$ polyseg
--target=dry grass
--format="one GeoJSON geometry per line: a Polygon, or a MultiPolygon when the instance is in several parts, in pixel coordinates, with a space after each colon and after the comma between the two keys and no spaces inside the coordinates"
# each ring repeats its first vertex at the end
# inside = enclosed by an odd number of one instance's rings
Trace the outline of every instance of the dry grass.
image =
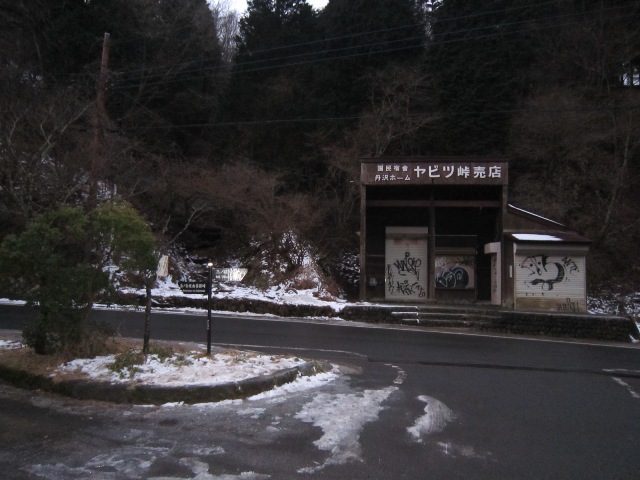
{"type": "Polygon", "coordinates": [[[29,372],[35,375],[48,376],[58,366],[65,361],[63,357],[58,355],[39,355],[29,348],[21,348],[17,349],[0,349],[0,365],[13,370],[20,370],[29,372]]]}

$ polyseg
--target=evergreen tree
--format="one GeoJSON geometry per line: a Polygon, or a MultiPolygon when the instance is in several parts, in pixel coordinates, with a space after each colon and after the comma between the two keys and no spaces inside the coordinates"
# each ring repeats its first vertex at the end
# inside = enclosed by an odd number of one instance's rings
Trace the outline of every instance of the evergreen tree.
{"type": "Polygon", "coordinates": [[[25,326],[23,332],[25,343],[34,348],[37,353],[73,353],[85,343],[92,344],[95,330],[88,320],[88,314],[98,294],[110,286],[110,277],[105,268],[114,261],[129,271],[145,272],[155,268],[154,239],[147,225],[130,205],[120,202],[102,205],[88,214],[78,207],[61,206],[34,218],[19,235],[8,235],[0,245],[0,265],[3,275],[1,279],[2,287],[27,300],[29,304],[38,308],[39,316],[36,321],[25,326]]]}
{"type": "Polygon", "coordinates": [[[207,141],[212,138],[204,127],[215,114],[225,76],[214,16],[205,0],[163,0],[150,3],[143,0],[116,0],[99,4],[105,31],[113,32],[110,65],[112,83],[109,89],[108,107],[111,116],[128,135],[143,138],[148,146],[156,151],[173,151],[173,155],[193,153],[195,148],[202,145],[201,139],[207,141]]]}
{"type": "Polygon", "coordinates": [[[545,21],[539,23],[540,33],[535,49],[536,57],[531,69],[532,90],[512,125],[509,151],[511,159],[510,181],[515,202],[570,225],[593,240],[590,277],[594,283],[610,284],[613,279],[624,284],[636,275],[633,266],[638,263],[637,243],[640,238],[640,224],[637,220],[640,197],[635,187],[640,180],[640,82],[633,80],[638,71],[634,60],[640,47],[640,4],[621,1],[612,2],[583,1],[579,2],[557,2],[555,12],[545,21]]]}
{"type": "Polygon", "coordinates": [[[307,137],[314,125],[306,121],[317,116],[315,95],[310,90],[316,68],[315,48],[318,37],[317,15],[305,0],[254,0],[248,2],[247,14],[240,20],[240,33],[238,39],[238,52],[233,70],[226,108],[225,120],[234,125],[223,132],[228,139],[228,149],[251,159],[268,170],[289,171],[291,185],[303,183],[309,169],[315,168],[306,161],[311,155],[311,146],[307,137]]]}
{"type": "Polygon", "coordinates": [[[543,7],[524,0],[492,0],[486,1],[444,0],[437,4],[432,16],[431,39],[427,64],[433,78],[442,118],[439,132],[431,139],[428,149],[433,153],[444,154],[500,154],[505,152],[510,120],[521,98],[528,88],[527,73],[533,56],[528,25],[544,14],[543,7]]]}
{"type": "Polygon", "coordinates": [[[318,79],[318,92],[322,99],[324,113],[331,115],[358,115],[366,103],[371,91],[371,80],[376,72],[382,71],[391,64],[406,63],[414,63],[424,55],[425,29],[419,3],[413,0],[330,0],[321,13],[321,23],[326,41],[323,45],[325,52],[324,68],[318,79]]]}

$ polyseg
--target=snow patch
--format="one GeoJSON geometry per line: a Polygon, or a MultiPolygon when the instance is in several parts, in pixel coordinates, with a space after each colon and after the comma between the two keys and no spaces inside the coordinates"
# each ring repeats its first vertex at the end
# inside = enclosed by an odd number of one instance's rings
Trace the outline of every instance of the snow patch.
{"type": "Polygon", "coordinates": [[[255,401],[263,399],[267,399],[277,401],[288,394],[321,387],[335,380],[339,377],[338,371],[338,367],[334,366],[331,372],[320,373],[310,376],[300,376],[293,382],[287,383],[280,386],[248,398],[249,401],[255,401]]]}
{"type": "Polygon", "coordinates": [[[640,399],[640,394],[639,394],[632,389],[630,385],[618,377],[612,377],[615,382],[627,389],[630,395],[635,399],[640,399]]]}
{"type": "MultiPolygon", "coordinates": [[[[261,480],[269,478],[269,475],[265,475],[252,472],[243,472],[238,475],[222,474],[224,475],[213,475],[209,473],[209,465],[205,463],[192,458],[182,458],[179,463],[191,470],[195,476],[190,478],[193,480],[261,480]]],[[[149,477],[149,480],[175,480],[177,477],[149,477]]]]}
{"type": "MultiPolygon", "coordinates": [[[[127,454],[123,449],[115,453],[99,455],[91,459],[86,465],[79,467],[72,467],[62,464],[44,464],[32,465],[26,469],[29,473],[48,480],[94,479],[103,480],[118,478],[147,478],[151,480],[175,480],[176,477],[147,477],[151,466],[156,459],[167,454],[169,449],[129,447],[127,454]],[[130,448],[135,450],[135,456],[130,454],[130,448]]],[[[270,476],[254,472],[243,472],[237,475],[226,474],[218,475],[209,474],[209,464],[193,458],[181,458],[178,463],[191,471],[193,476],[188,478],[195,480],[265,480],[270,476]]]]}
{"type": "Polygon", "coordinates": [[[218,353],[210,357],[198,355],[184,355],[176,354],[163,360],[154,355],[148,355],[143,365],[136,365],[133,371],[126,370],[115,372],[109,368],[115,361],[115,355],[101,356],[90,359],[79,359],[71,361],[57,368],[53,375],[75,374],[80,373],[95,380],[117,383],[145,383],[155,385],[177,386],[184,385],[213,385],[243,380],[249,378],[271,374],[279,370],[293,368],[304,363],[302,359],[285,356],[272,356],[235,351],[227,353],[218,353]]]}
{"type": "Polygon", "coordinates": [[[422,402],[427,404],[424,409],[425,414],[417,419],[413,426],[407,428],[408,432],[418,444],[423,442],[422,437],[430,434],[439,432],[443,430],[449,422],[453,420],[455,416],[451,410],[446,405],[434,398],[422,395],[417,398],[422,402]]]}
{"type": "Polygon", "coordinates": [[[23,347],[22,343],[20,342],[8,340],[4,340],[0,339],[0,349],[19,349],[23,347]]]}
{"type": "Polygon", "coordinates": [[[512,234],[517,240],[526,241],[561,241],[563,240],[555,236],[543,234],[530,234],[525,233],[521,234],[512,234]]]}
{"type": "Polygon", "coordinates": [[[445,455],[453,457],[460,457],[482,459],[487,456],[484,454],[480,454],[476,453],[474,448],[470,446],[465,445],[461,446],[456,445],[449,442],[438,442],[437,444],[445,455]]]}
{"type": "Polygon", "coordinates": [[[344,464],[350,461],[362,461],[359,437],[366,423],[377,420],[380,412],[384,408],[382,404],[390,395],[396,391],[398,387],[388,387],[381,390],[367,390],[360,394],[330,394],[322,393],[316,396],[314,400],[304,406],[301,411],[296,414],[295,418],[307,423],[311,423],[323,430],[323,435],[313,443],[320,449],[331,453],[323,465],[315,467],[309,467],[298,470],[299,473],[312,473],[330,465],[344,464]]]}

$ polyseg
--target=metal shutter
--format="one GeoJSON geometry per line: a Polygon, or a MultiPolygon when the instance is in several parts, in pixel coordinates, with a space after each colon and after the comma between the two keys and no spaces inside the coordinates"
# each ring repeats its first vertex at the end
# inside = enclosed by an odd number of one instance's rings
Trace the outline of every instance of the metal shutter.
{"type": "Polygon", "coordinates": [[[426,234],[408,230],[404,232],[400,229],[388,230],[385,243],[385,263],[386,267],[385,278],[385,300],[417,302],[425,300],[427,292],[428,261],[427,256],[427,241],[426,234]]]}
{"type": "Polygon", "coordinates": [[[515,273],[516,309],[522,309],[552,311],[577,312],[586,310],[586,264],[584,255],[562,254],[553,254],[551,250],[540,248],[535,254],[527,253],[519,253],[515,255],[515,273]]]}

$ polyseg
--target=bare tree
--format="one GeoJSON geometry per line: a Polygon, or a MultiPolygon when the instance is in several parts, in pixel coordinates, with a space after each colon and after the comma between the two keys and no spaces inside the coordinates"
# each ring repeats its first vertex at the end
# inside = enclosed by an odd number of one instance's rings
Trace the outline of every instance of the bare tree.
{"type": "Polygon", "coordinates": [[[232,10],[229,0],[219,0],[210,3],[217,28],[218,41],[220,45],[223,63],[230,64],[233,60],[237,51],[237,46],[236,39],[239,33],[239,21],[238,12],[232,10]]]}
{"type": "Polygon", "coordinates": [[[439,117],[432,112],[420,110],[429,95],[430,85],[429,78],[416,68],[404,66],[392,66],[386,70],[375,74],[372,83],[372,90],[369,98],[370,104],[368,109],[363,113],[357,133],[356,141],[362,153],[367,156],[377,157],[391,153],[396,154],[399,150],[406,155],[411,148],[411,141],[415,135],[439,117]]]}
{"type": "Polygon", "coordinates": [[[72,89],[59,89],[54,92],[46,92],[37,85],[21,87],[22,95],[3,98],[3,107],[0,117],[0,207],[13,217],[18,211],[18,221],[22,223],[53,204],[66,202],[75,197],[79,197],[86,185],[86,157],[89,132],[84,121],[90,105],[77,100],[78,94],[72,89]]]}
{"type": "Polygon", "coordinates": [[[258,236],[279,235],[290,230],[305,234],[321,224],[325,209],[306,194],[287,193],[284,189],[284,184],[281,178],[275,173],[265,171],[247,162],[235,162],[224,165],[221,169],[218,177],[217,190],[218,201],[228,209],[232,210],[250,234],[258,236]]]}
{"type": "MultiPolygon", "coordinates": [[[[358,215],[359,193],[360,157],[378,157],[384,155],[406,155],[415,153],[421,141],[420,137],[426,134],[428,128],[438,117],[430,106],[432,93],[430,81],[419,69],[408,66],[391,66],[385,70],[377,73],[373,76],[368,108],[362,112],[358,125],[344,136],[340,142],[329,143],[324,152],[328,159],[328,174],[322,187],[330,204],[330,210],[341,227],[352,226],[358,215]]],[[[326,144],[326,140],[321,138],[317,142],[326,144]]]]}

